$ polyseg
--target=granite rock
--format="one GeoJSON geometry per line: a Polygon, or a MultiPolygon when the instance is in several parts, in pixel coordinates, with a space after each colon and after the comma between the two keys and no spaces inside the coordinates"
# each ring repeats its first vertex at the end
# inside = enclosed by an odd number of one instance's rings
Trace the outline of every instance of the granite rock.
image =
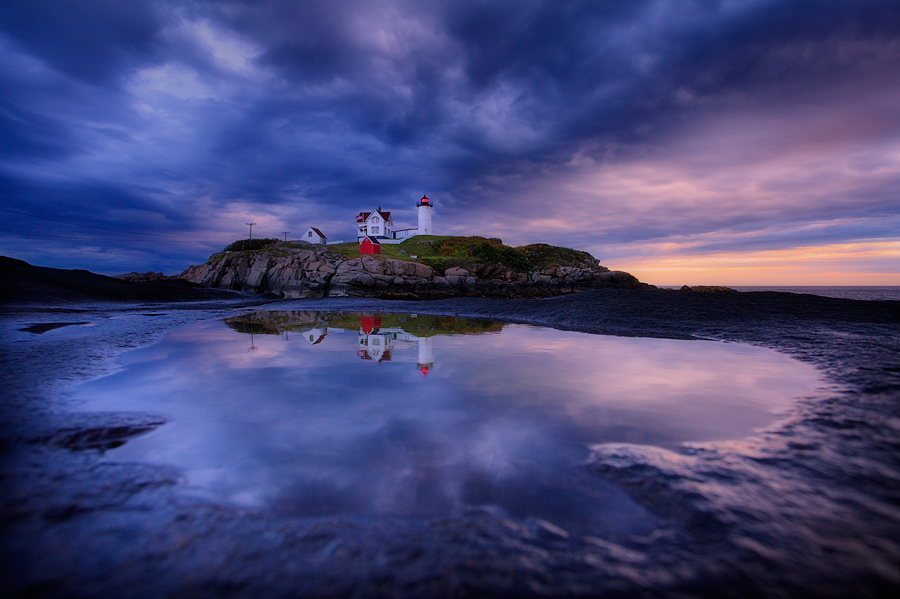
{"type": "Polygon", "coordinates": [[[287,298],[302,298],[336,296],[407,299],[434,299],[458,296],[493,297],[545,297],[598,288],[637,289],[650,287],[626,272],[611,271],[592,260],[579,266],[551,267],[540,271],[518,272],[500,264],[470,264],[467,268],[451,267],[441,274],[426,264],[377,256],[344,257],[321,248],[291,249],[279,248],[248,252],[228,252],[212,255],[206,264],[190,266],[179,277],[202,286],[258,293],[269,293],[287,298]]]}

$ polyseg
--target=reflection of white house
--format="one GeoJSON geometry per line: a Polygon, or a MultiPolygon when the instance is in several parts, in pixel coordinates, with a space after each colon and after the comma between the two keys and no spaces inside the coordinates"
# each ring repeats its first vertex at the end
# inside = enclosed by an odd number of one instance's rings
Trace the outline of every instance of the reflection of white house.
{"type": "Polygon", "coordinates": [[[318,328],[314,328],[303,332],[304,337],[310,344],[314,345],[320,343],[324,339],[327,334],[327,329],[318,328]]]}
{"type": "Polygon", "coordinates": [[[309,243],[318,244],[326,244],[327,240],[326,236],[318,229],[314,227],[310,227],[304,233],[301,240],[309,243]]]}
{"type": "Polygon", "coordinates": [[[433,368],[432,337],[418,337],[407,332],[401,328],[395,327],[382,328],[380,317],[362,317],[358,337],[358,347],[357,354],[361,359],[382,362],[392,361],[394,356],[393,351],[395,342],[418,343],[417,367],[424,376],[433,368]]]}
{"type": "Polygon", "coordinates": [[[387,361],[391,361],[392,340],[388,334],[384,334],[379,331],[368,334],[360,332],[358,340],[359,344],[357,355],[363,359],[372,360],[378,362],[387,361]]]}
{"type": "Polygon", "coordinates": [[[382,211],[381,207],[370,212],[360,212],[356,217],[358,241],[362,241],[367,236],[375,239],[384,244],[395,244],[417,235],[433,235],[432,218],[433,202],[424,195],[416,204],[418,212],[418,224],[417,228],[395,229],[391,216],[391,211],[382,211]]]}

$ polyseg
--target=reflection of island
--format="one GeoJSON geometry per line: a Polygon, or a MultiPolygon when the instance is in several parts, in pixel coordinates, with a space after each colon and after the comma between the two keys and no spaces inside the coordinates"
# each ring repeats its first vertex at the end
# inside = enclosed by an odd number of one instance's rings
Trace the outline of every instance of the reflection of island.
{"type": "Polygon", "coordinates": [[[418,343],[418,358],[417,367],[424,377],[433,367],[432,337],[421,337],[414,335],[399,327],[382,326],[382,318],[376,316],[361,316],[360,321],[357,355],[362,359],[380,362],[392,360],[392,350],[395,342],[418,343]]]}
{"type": "Polygon", "coordinates": [[[261,311],[227,319],[223,321],[233,330],[243,333],[278,335],[285,335],[286,341],[288,332],[299,333],[311,345],[322,344],[331,329],[358,331],[357,357],[378,363],[389,362],[403,362],[405,352],[397,352],[403,344],[417,344],[417,369],[425,375],[434,368],[433,337],[439,335],[472,334],[499,332],[503,327],[503,323],[461,319],[443,316],[404,314],[361,314],[330,312],[287,311],[261,311]]]}

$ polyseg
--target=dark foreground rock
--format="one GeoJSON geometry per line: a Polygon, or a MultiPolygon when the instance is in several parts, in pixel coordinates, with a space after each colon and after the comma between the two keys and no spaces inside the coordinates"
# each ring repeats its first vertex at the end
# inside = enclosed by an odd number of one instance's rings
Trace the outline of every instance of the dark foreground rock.
{"type": "Polygon", "coordinates": [[[0,280],[4,281],[0,289],[0,304],[31,304],[44,305],[96,300],[119,302],[139,301],[152,302],[169,302],[220,299],[232,299],[239,295],[233,292],[205,289],[198,285],[182,279],[154,276],[159,273],[121,275],[122,278],[109,277],[84,270],[68,270],[34,266],[23,261],[0,256],[0,280]]]}
{"type": "Polygon", "coordinates": [[[167,276],[160,272],[149,271],[145,273],[140,273],[133,271],[132,272],[115,275],[113,278],[131,282],[145,283],[178,278],[173,276],[167,276]]]}
{"type": "Polygon", "coordinates": [[[573,535],[538,520],[514,520],[480,509],[433,520],[341,517],[295,518],[226,506],[182,495],[180,472],[168,467],[105,461],[105,446],[166,425],[164,416],[72,413],[64,389],[74,382],[109,372],[123,347],[140,347],[190,321],[240,315],[242,311],[190,311],[181,303],[157,318],[113,318],[140,312],[86,311],[67,314],[72,323],[91,322],[83,337],[58,338],[24,328],[61,321],[60,314],[31,310],[7,311],[0,320],[2,407],[0,484],[0,588],[10,597],[756,597],[894,597],[900,585],[900,336],[900,302],[867,302],[778,293],[683,293],[676,291],[599,290],[542,300],[460,298],[426,302],[341,298],[277,302],[271,309],[412,312],[504,320],[598,333],[716,339],[767,346],[818,366],[827,382],[817,393],[799,399],[781,420],[752,438],[732,442],[692,444],[677,454],[645,445],[611,444],[594,446],[584,468],[624,490],[660,519],[660,528],[650,535],[617,541],[573,535]]]}
{"type": "Polygon", "coordinates": [[[206,264],[189,267],[180,277],[203,286],[257,293],[268,293],[287,298],[308,298],[349,296],[388,299],[439,299],[458,296],[531,298],[552,296],[590,289],[608,288],[629,289],[652,288],[628,273],[610,270],[593,260],[574,266],[560,266],[532,272],[517,272],[500,264],[474,264],[466,268],[449,268],[441,274],[426,264],[372,256],[362,256],[350,259],[323,250],[275,248],[252,252],[226,252],[213,255],[206,264]]]}
{"type": "Polygon", "coordinates": [[[728,292],[736,292],[735,289],[723,286],[689,286],[685,285],[680,288],[680,291],[695,292],[713,293],[728,292]]]}

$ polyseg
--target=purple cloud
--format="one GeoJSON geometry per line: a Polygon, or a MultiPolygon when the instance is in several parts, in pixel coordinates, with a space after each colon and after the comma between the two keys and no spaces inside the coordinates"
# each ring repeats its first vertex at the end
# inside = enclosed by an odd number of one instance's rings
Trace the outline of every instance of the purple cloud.
{"type": "Polygon", "coordinates": [[[440,233],[497,235],[512,243],[545,242],[573,245],[622,262],[651,255],[671,239],[690,239],[693,253],[789,248],[813,241],[824,245],[893,238],[885,224],[900,219],[897,198],[900,146],[900,5],[894,2],[657,0],[606,2],[254,2],[10,2],[0,7],[0,181],[4,212],[2,252],[50,266],[86,267],[105,272],[150,268],[176,271],[243,235],[246,217],[261,222],[260,235],[319,226],[333,239],[352,239],[352,214],[376,205],[390,207],[402,222],[414,222],[414,199],[424,192],[436,200],[435,224],[440,233]]]}

